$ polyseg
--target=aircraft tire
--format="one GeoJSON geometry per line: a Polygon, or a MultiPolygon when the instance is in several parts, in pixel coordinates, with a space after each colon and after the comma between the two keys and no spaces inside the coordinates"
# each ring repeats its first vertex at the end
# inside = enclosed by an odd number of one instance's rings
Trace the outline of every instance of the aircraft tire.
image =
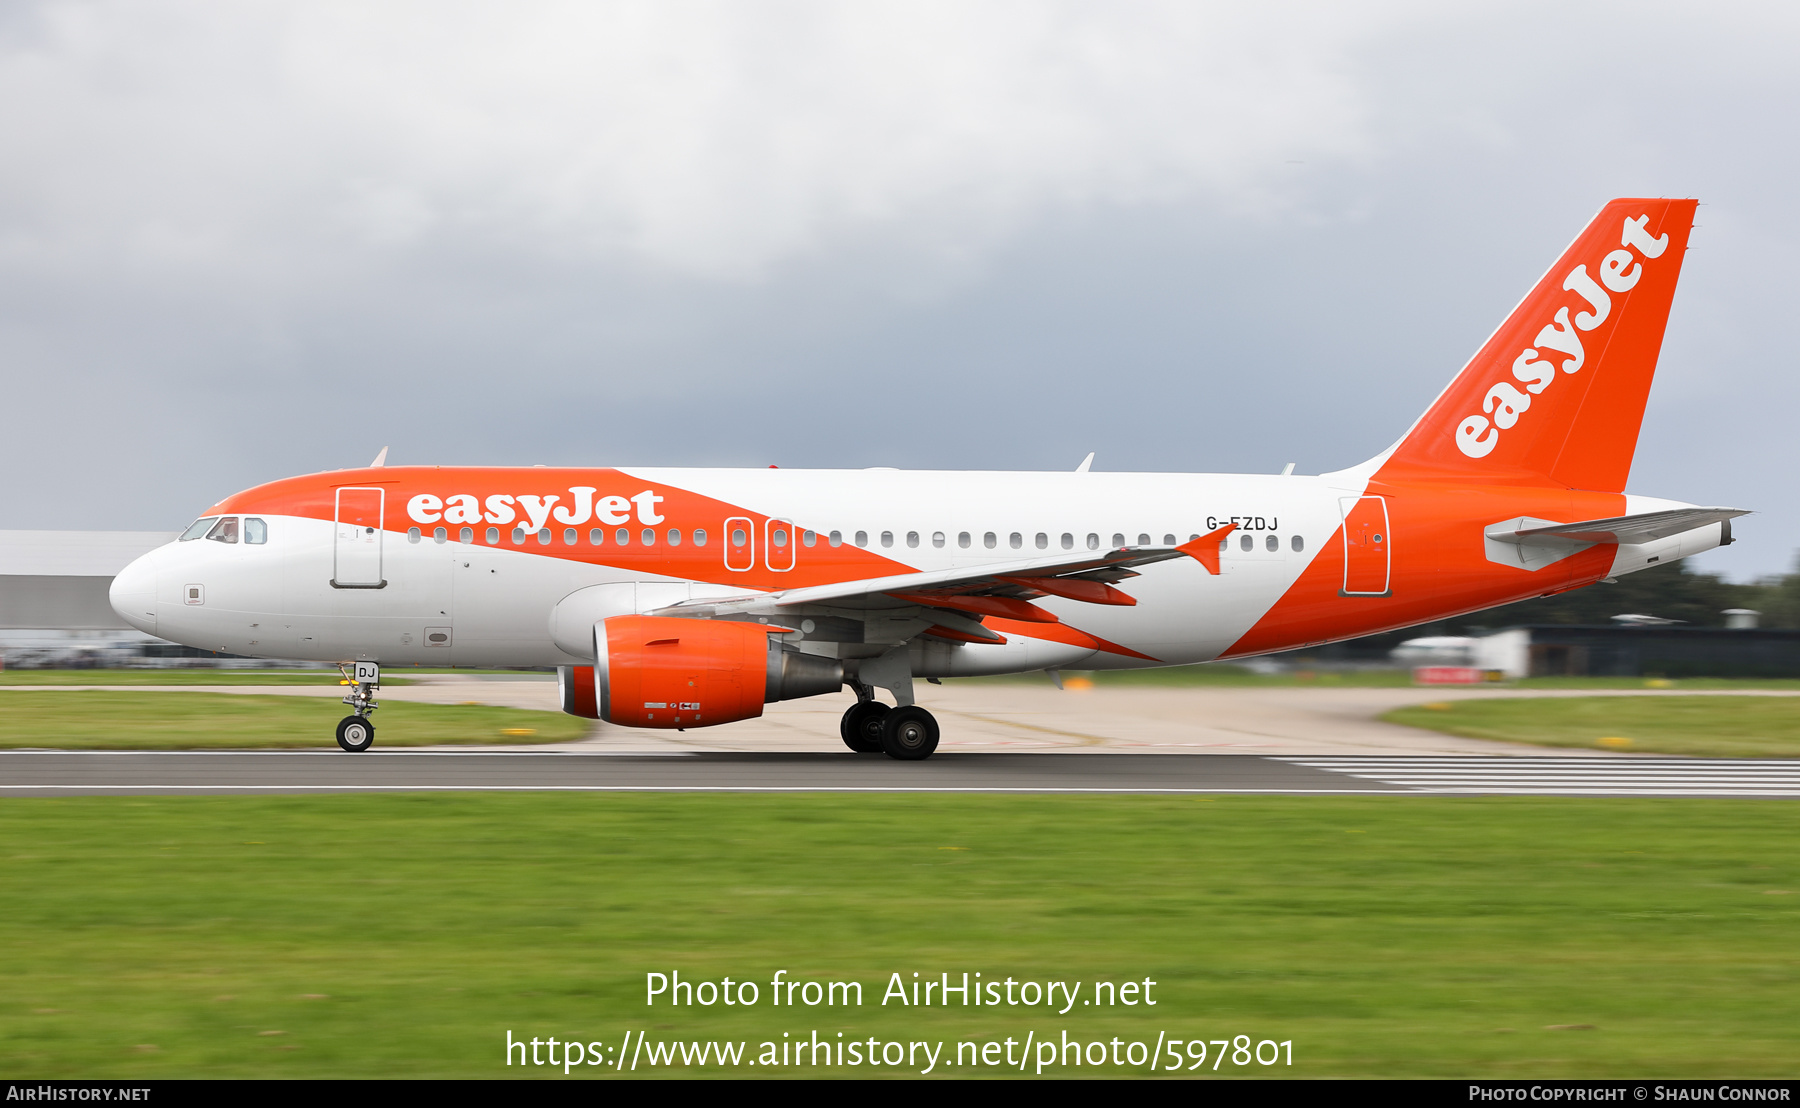
{"type": "Polygon", "coordinates": [[[936,749],[939,741],[939,727],[933,715],[924,708],[915,705],[894,709],[882,717],[882,748],[890,757],[901,760],[922,760],[929,757],[936,749]]]}
{"type": "Polygon", "coordinates": [[[845,711],[840,722],[840,735],[846,746],[858,753],[882,753],[884,749],[881,738],[883,718],[892,710],[880,701],[858,701],[845,711]]]}
{"type": "Polygon", "coordinates": [[[336,729],[337,743],[344,751],[354,753],[367,751],[373,743],[375,731],[372,722],[365,717],[353,715],[342,719],[336,729]]]}

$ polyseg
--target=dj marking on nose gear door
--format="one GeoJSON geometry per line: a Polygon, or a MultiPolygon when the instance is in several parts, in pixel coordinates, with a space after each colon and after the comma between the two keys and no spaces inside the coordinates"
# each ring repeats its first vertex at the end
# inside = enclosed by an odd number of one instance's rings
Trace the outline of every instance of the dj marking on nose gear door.
{"type": "Polygon", "coordinates": [[[112,604],[126,621],[154,635],[207,650],[342,663],[352,712],[337,728],[345,751],[370,748],[381,665],[557,666],[565,711],[636,728],[704,728],[760,716],[767,702],[854,690],[839,730],[851,750],[922,760],[939,745],[939,722],[913,700],[914,679],[1014,673],[1058,667],[1137,668],[1236,658],[1386,631],[1595,582],[1727,544],[1738,509],[1694,506],[1624,492],[1695,209],[1695,200],[1621,199],[1608,203],[1403,438],[1367,462],[1317,476],[1095,473],[836,471],[615,468],[374,467],[291,478],[240,492],[209,508],[177,541],[141,557],[113,581],[112,604]]]}

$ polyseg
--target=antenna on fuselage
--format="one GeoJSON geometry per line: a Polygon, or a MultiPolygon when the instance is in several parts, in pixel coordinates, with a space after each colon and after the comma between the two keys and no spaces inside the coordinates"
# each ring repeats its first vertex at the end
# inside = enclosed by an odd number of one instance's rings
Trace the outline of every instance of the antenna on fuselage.
{"type": "Polygon", "coordinates": [[[1095,452],[1089,452],[1082,462],[1078,465],[1075,471],[1077,473],[1087,473],[1095,457],[1095,452]]]}
{"type": "Polygon", "coordinates": [[[369,468],[375,468],[384,467],[389,447],[384,446],[375,458],[370,464],[369,468]]]}

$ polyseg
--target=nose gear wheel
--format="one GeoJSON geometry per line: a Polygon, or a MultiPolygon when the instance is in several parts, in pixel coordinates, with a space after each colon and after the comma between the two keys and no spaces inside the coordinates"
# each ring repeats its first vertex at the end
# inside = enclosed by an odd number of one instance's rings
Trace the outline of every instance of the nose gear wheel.
{"type": "Polygon", "coordinates": [[[354,753],[368,750],[374,741],[374,728],[372,722],[363,716],[353,715],[344,718],[337,726],[336,737],[339,746],[345,751],[354,753]]]}

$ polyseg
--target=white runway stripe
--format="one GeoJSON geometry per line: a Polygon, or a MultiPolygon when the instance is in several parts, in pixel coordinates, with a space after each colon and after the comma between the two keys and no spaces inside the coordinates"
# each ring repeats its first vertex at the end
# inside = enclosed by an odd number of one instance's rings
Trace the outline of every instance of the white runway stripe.
{"type": "Polygon", "coordinates": [[[1599,795],[1800,797],[1800,760],[1583,757],[1359,756],[1282,757],[1295,765],[1436,793],[1480,793],[1530,795],[1599,795]]]}

